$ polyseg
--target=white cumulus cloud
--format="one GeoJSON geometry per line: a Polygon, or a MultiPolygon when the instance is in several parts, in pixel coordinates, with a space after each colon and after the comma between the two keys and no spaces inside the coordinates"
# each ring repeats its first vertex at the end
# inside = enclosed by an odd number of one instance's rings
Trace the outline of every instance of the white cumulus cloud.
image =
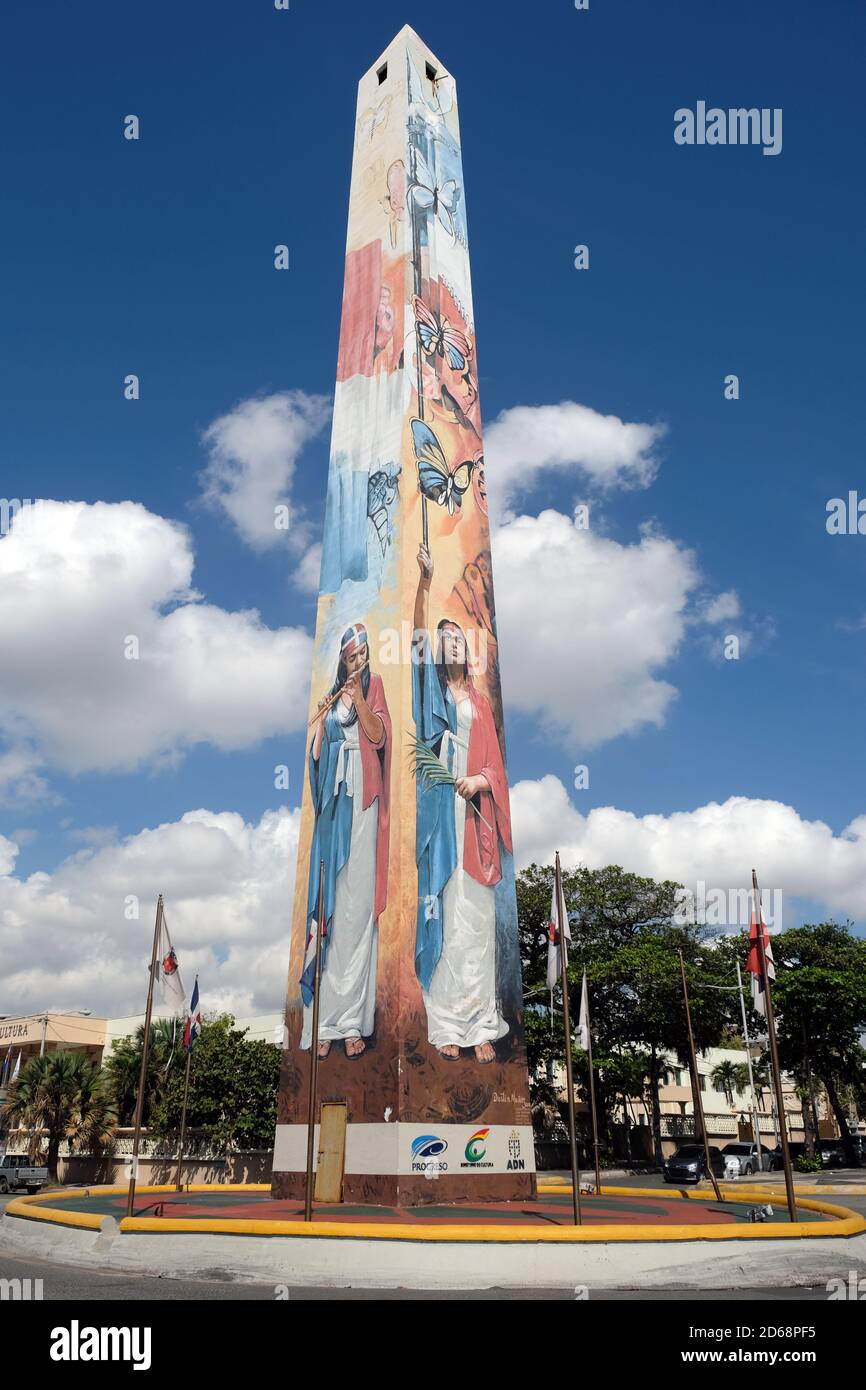
{"type": "Polygon", "coordinates": [[[492,540],[505,702],[508,707],[539,715],[547,729],[582,750],[646,726],[660,726],[677,692],[661,671],[676,655],[684,634],[688,601],[700,580],[692,553],[666,537],[647,531],[636,544],[623,544],[580,526],[575,519],[548,509],[537,516],[518,516],[496,529],[492,540]]]}
{"type": "Polygon", "coordinates": [[[555,404],[512,407],[503,411],[485,430],[485,455],[488,465],[491,489],[497,508],[506,509],[519,494],[530,489],[544,472],[566,472],[600,488],[650,485],[659,466],[655,450],[666,429],[662,424],[628,423],[613,415],[606,416],[573,400],[555,404]]]}
{"type": "Polygon", "coordinates": [[[229,751],[250,747],[264,737],[304,727],[312,644],[309,634],[301,628],[268,629],[255,610],[231,612],[203,601],[192,587],[193,551],[187,529],[132,502],[92,504],[40,500],[18,513],[10,533],[0,540],[0,630],[3,634],[0,725],[5,751],[0,758],[0,778],[10,788],[37,796],[45,787],[36,768],[55,767],[67,772],[128,770],[148,761],[176,760],[191,746],[205,741],[229,751]]]}
{"type": "Polygon", "coordinates": [[[294,549],[302,549],[309,535],[301,510],[291,504],[291,487],[299,454],[308,442],[321,433],[331,417],[331,399],[294,390],[244,400],[209,426],[202,436],[210,458],[200,477],[204,500],[226,514],[243,540],[259,551],[284,543],[287,538],[294,549]],[[283,505],[290,508],[289,530],[275,527],[275,507],[283,505]]]}
{"type": "Polygon", "coordinates": [[[615,862],[626,870],[657,879],[675,879],[694,891],[699,882],[722,890],[749,888],[753,866],[758,870],[762,891],[811,899],[823,905],[828,913],[862,919],[866,913],[866,815],[857,817],[837,835],[824,821],[803,819],[794,807],[777,801],[732,796],[722,803],[712,802],[688,811],[640,816],[614,807],[597,807],[581,815],[559,778],[549,774],[541,779],[518,782],[512,790],[515,856],[519,868],[533,862],[552,862],[554,851],[559,848],[564,865],[597,868],[615,862]]]}
{"type": "Polygon", "coordinates": [[[34,873],[24,879],[13,874],[15,847],[0,836],[0,957],[3,961],[0,1013],[27,1013],[39,1010],[91,1009],[95,1015],[119,1016],[143,1012],[157,894],[164,893],[166,917],[187,988],[198,972],[205,1011],[223,1007],[241,1016],[282,1008],[287,980],[291,904],[300,812],[283,809],[265,812],[257,823],[248,823],[235,812],[189,811],[178,821],[145,829],[118,842],[77,852],[50,873],[34,873]],[[139,900],[138,919],[126,920],[126,903],[133,896],[139,900]]]}

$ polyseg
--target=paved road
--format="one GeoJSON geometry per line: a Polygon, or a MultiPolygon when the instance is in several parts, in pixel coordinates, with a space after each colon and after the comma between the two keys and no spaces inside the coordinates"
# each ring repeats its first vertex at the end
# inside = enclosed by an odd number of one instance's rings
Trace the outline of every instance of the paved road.
{"type": "MultiPolygon", "coordinates": [[[[272,1301],[277,1297],[274,1285],[241,1282],[216,1271],[203,1270],[200,1279],[180,1279],[84,1269],[19,1254],[5,1245],[0,1222],[0,1278],[42,1279],[44,1300],[75,1302],[112,1300],[125,1302],[173,1300],[214,1301],[272,1301]]],[[[398,1300],[403,1301],[499,1301],[575,1301],[569,1290],[540,1288],[468,1291],[444,1291],[341,1289],[306,1287],[288,1289],[289,1301],[329,1300],[344,1301],[398,1300]]],[[[591,1289],[590,1300],[640,1301],[827,1301],[827,1291],[823,1285],[813,1288],[782,1288],[732,1291],[622,1290],[591,1289]]],[[[642,1175],[611,1180],[622,1186],[665,1186],[659,1175],[642,1175]]],[[[866,1197],[844,1198],[844,1204],[866,1215],[866,1197]]],[[[9,1198],[0,1197],[0,1210],[9,1198]]]]}

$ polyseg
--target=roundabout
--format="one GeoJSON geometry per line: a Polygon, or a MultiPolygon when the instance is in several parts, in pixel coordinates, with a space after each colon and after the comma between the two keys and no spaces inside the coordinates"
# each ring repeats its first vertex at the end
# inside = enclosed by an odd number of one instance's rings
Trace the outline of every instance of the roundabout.
{"type": "Polygon", "coordinates": [[[495,1203],[427,1204],[410,1208],[315,1203],[311,1222],[304,1221],[302,1202],[273,1199],[267,1184],[185,1185],[180,1192],[172,1185],[144,1185],[137,1190],[134,1216],[126,1216],[127,1190],[125,1186],[66,1189],[15,1199],[5,1208],[8,1217],[91,1231],[115,1230],[121,1235],[217,1235],[319,1239],[360,1239],[417,1242],[538,1243],[639,1242],[848,1237],[866,1232],[866,1219],[851,1210],[815,1198],[799,1197],[796,1222],[790,1222],[781,1199],[757,1188],[724,1189],[721,1203],[700,1189],[667,1191],[609,1186],[582,1194],[582,1225],[573,1225],[570,1185],[554,1182],[542,1185],[535,1200],[495,1203]]]}
{"type": "Polygon", "coordinates": [[[798,1221],[792,1224],[778,1195],[771,1199],[772,1216],[753,1222],[751,1210],[769,1205],[766,1189],[737,1187],[716,1204],[711,1192],[608,1187],[582,1197],[583,1225],[571,1225],[571,1193],[568,1184],[551,1182],[530,1202],[413,1208],[315,1207],[312,1223],[304,1223],[298,1201],[273,1201],[266,1185],[192,1185],[178,1194],[173,1186],[139,1188],[134,1217],[126,1218],[126,1187],[58,1190],[9,1202],[1,1230],[9,1249],[82,1267],[153,1273],[172,1279],[214,1271],[233,1280],[366,1288],[464,1289],[538,1287],[559,1288],[707,1288],[816,1285],[836,1276],[841,1266],[866,1269],[866,1219],[852,1210],[812,1197],[797,1198],[798,1221]],[[791,1239],[798,1241],[797,1262],[791,1261],[791,1239]]]}

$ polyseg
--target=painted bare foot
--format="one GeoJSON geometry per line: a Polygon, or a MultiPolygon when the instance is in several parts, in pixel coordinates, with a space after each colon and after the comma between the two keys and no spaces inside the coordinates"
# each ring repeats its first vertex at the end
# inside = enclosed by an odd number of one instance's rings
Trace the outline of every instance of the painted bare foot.
{"type": "Polygon", "coordinates": [[[356,1057],[361,1055],[366,1049],[366,1043],[359,1037],[355,1038],[350,1038],[345,1040],[345,1050],[348,1057],[356,1057]]]}
{"type": "Polygon", "coordinates": [[[490,1063],[496,1061],[496,1055],[491,1043],[487,1042],[475,1047],[475,1052],[476,1058],[479,1063],[490,1063]]]}
{"type": "Polygon", "coordinates": [[[331,1047],[331,1042],[327,1040],[319,1043],[317,1051],[319,1059],[327,1058],[331,1047]]]}
{"type": "Polygon", "coordinates": [[[453,1060],[459,1058],[460,1050],[457,1045],[449,1044],[438,1048],[439,1054],[446,1059],[453,1060]]]}

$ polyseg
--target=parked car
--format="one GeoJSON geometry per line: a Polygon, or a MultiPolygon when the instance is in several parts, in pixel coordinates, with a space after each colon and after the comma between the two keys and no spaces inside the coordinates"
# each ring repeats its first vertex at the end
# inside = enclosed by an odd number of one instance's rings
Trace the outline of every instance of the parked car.
{"type": "Polygon", "coordinates": [[[739,1176],[750,1176],[761,1168],[765,1171],[771,1171],[773,1156],[772,1151],[764,1145],[760,1145],[760,1150],[762,1162],[758,1164],[758,1153],[759,1147],[756,1142],[743,1141],[741,1142],[730,1142],[721,1149],[722,1158],[736,1158],[739,1163],[739,1176]]]}
{"type": "Polygon", "coordinates": [[[858,1166],[862,1167],[866,1167],[866,1135],[858,1134],[854,1134],[850,1136],[858,1166]]]}
{"type": "MultiPolygon", "coordinates": [[[[842,1139],[819,1139],[815,1146],[815,1155],[821,1159],[822,1169],[847,1166],[849,1162],[842,1139]]],[[[866,1166],[866,1139],[860,1135],[851,1136],[858,1166],[866,1166]]],[[[798,1156],[807,1152],[805,1143],[799,1141],[789,1142],[788,1146],[792,1163],[795,1163],[798,1156]]],[[[777,1145],[772,1153],[773,1167],[780,1172],[783,1167],[781,1146],[777,1145]]]]}
{"type": "MultiPolygon", "coordinates": [[[[705,1152],[702,1144],[690,1143],[681,1145],[663,1164],[663,1175],[665,1182],[696,1183],[707,1174],[705,1152]]],[[[713,1173],[718,1177],[725,1177],[725,1164],[720,1151],[710,1146],[710,1153],[713,1173]]]]}
{"type": "Polygon", "coordinates": [[[48,1181],[48,1168],[31,1165],[25,1155],[5,1154],[0,1159],[0,1194],[5,1194],[14,1189],[26,1188],[29,1193],[34,1193],[48,1181]]]}
{"type": "MultiPolygon", "coordinates": [[[[783,1171],[784,1166],[781,1147],[779,1143],[770,1153],[769,1167],[771,1171],[783,1171]]],[[[791,1162],[794,1166],[798,1157],[806,1152],[806,1146],[804,1142],[798,1141],[789,1141],[788,1146],[791,1162]]]]}

